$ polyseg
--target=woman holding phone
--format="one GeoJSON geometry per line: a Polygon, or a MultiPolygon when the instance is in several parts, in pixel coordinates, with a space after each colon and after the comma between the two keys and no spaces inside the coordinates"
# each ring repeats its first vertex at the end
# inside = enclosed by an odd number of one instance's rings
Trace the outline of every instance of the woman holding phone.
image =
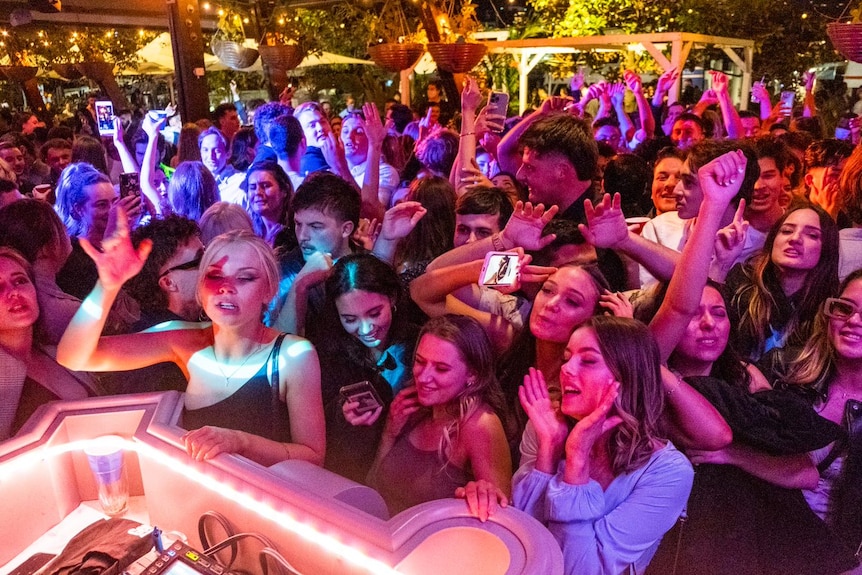
{"type": "Polygon", "coordinates": [[[471,480],[484,480],[495,485],[508,495],[511,475],[511,463],[503,422],[504,417],[502,393],[494,375],[493,356],[489,340],[478,322],[465,316],[445,315],[428,321],[420,333],[412,368],[413,386],[404,389],[392,401],[377,454],[367,482],[380,492],[393,515],[425,501],[452,497],[471,480]]]}

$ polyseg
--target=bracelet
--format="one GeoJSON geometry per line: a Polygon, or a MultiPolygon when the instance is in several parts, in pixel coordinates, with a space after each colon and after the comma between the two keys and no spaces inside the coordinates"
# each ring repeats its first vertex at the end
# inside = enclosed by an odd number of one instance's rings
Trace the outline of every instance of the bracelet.
{"type": "Polygon", "coordinates": [[[500,252],[507,251],[503,242],[502,237],[502,233],[498,232],[491,236],[492,244],[495,250],[500,252]]]}
{"type": "Polygon", "coordinates": [[[476,134],[476,132],[470,132],[461,134],[460,135],[461,138],[468,136],[475,136],[476,134]]]}

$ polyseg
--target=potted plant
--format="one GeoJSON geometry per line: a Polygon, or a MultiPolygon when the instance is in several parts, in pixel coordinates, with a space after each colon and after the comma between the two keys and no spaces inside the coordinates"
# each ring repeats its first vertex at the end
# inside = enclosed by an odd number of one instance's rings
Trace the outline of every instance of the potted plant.
{"type": "MultiPolygon", "coordinates": [[[[473,69],[482,59],[487,51],[487,47],[483,44],[469,41],[472,36],[481,26],[476,16],[476,5],[469,3],[461,3],[457,0],[443,0],[432,6],[423,6],[426,14],[430,9],[440,40],[429,37],[427,48],[440,69],[453,73],[466,73],[473,69]]],[[[427,20],[427,16],[422,20],[427,20]]]]}
{"type": "Polygon", "coordinates": [[[246,37],[241,16],[233,11],[226,11],[219,19],[216,30],[210,42],[212,53],[224,64],[230,68],[240,70],[252,66],[258,58],[259,51],[246,45],[246,37]]]}
{"type": "Polygon", "coordinates": [[[836,50],[849,60],[857,62],[862,62],[862,3],[858,8],[851,11],[851,22],[834,22],[827,25],[827,33],[836,50]]]}
{"type": "Polygon", "coordinates": [[[398,72],[412,68],[426,51],[422,42],[423,31],[413,33],[408,23],[400,0],[387,0],[373,26],[373,39],[368,48],[371,59],[380,67],[391,72],[398,72]]]}

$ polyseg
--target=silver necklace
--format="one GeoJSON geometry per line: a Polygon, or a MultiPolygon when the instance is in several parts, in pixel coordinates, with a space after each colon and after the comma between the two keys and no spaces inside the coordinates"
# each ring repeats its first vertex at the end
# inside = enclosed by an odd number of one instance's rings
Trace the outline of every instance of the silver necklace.
{"type": "Polygon", "coordinates": [[[222,368],[222,362],[217,357],[215,348],[215,344],[213,344],[213,354],[216,367],[225,380],[225,387],[229,387],[232,383],[230,380],[246,365],[251,358],[255,356],[263,349],[264,345],[263,343],[258,343],[254,351],[247,355],[243,361],[228,375],[222,368]]]}

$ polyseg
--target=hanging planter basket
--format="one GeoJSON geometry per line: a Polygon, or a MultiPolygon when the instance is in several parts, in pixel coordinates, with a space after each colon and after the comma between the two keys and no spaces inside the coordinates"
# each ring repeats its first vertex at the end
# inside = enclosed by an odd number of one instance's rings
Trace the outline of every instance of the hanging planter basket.
{"type": "Polygon", "coordinates": [[[482,59],[487,51],[487,46],[479,43],[429,43],[426,47],[440,69],[453,73],[466,73],[472,70],[482,59]]]}
{"type": "Polygon", "coordinates": [[[114,78],[114,64],[112,63],[101,61],[91,61],[89,62],[83,62],[75,64],[76,69],[83,75],[99,83],[103,83],[114,78]]]}
{"type": "Polygon", "coordinates": [[[4,78],[9,81],[22,83],[35,77],[38,71],[38,67],[24,66],[0,66],[0,78],[4,78]]]}
{"type": "Polygon", "coordinates": [[[77,69],[75,64],[69,63],[58,63],[51,65],[52,70],[61,77],[67,80],[75,80],[79,79],[84,75],[77,69]]]}
{"type": "Polygon", "coordinates": [[[836,23],[827,24],[827,34],[832,42],[834,48],[849,60],[856,62],[862,62],[862,23],[836,23]]]}
{"type": "Polygon", "coordinates": [[[305,56],[305,52],[296,44],[285,44],[281,45],[259,45],[259,51],[263,67],[277,73],[282,72],[286,72],[295,68],[301,63],[305,56]]]}
{"type": "Polygon", "coordinates": [[[384,43],[375,45],[369,47],[369,54],[372,60],[380,67],[391,72],[398,72],[412,68],[418,62],[425,50],[422,44],[414,43],[384,43]]]}
{"type": "Polygon", "coordinates": [[[219,40],[213,39],[210,44],[213,54],[218,58],[220,62],[232,69],[237,70],[241,70],[250,67],[257,61],[259,54],[258,50],[247,47],[237,42],[226,40],[219,40]]]}

